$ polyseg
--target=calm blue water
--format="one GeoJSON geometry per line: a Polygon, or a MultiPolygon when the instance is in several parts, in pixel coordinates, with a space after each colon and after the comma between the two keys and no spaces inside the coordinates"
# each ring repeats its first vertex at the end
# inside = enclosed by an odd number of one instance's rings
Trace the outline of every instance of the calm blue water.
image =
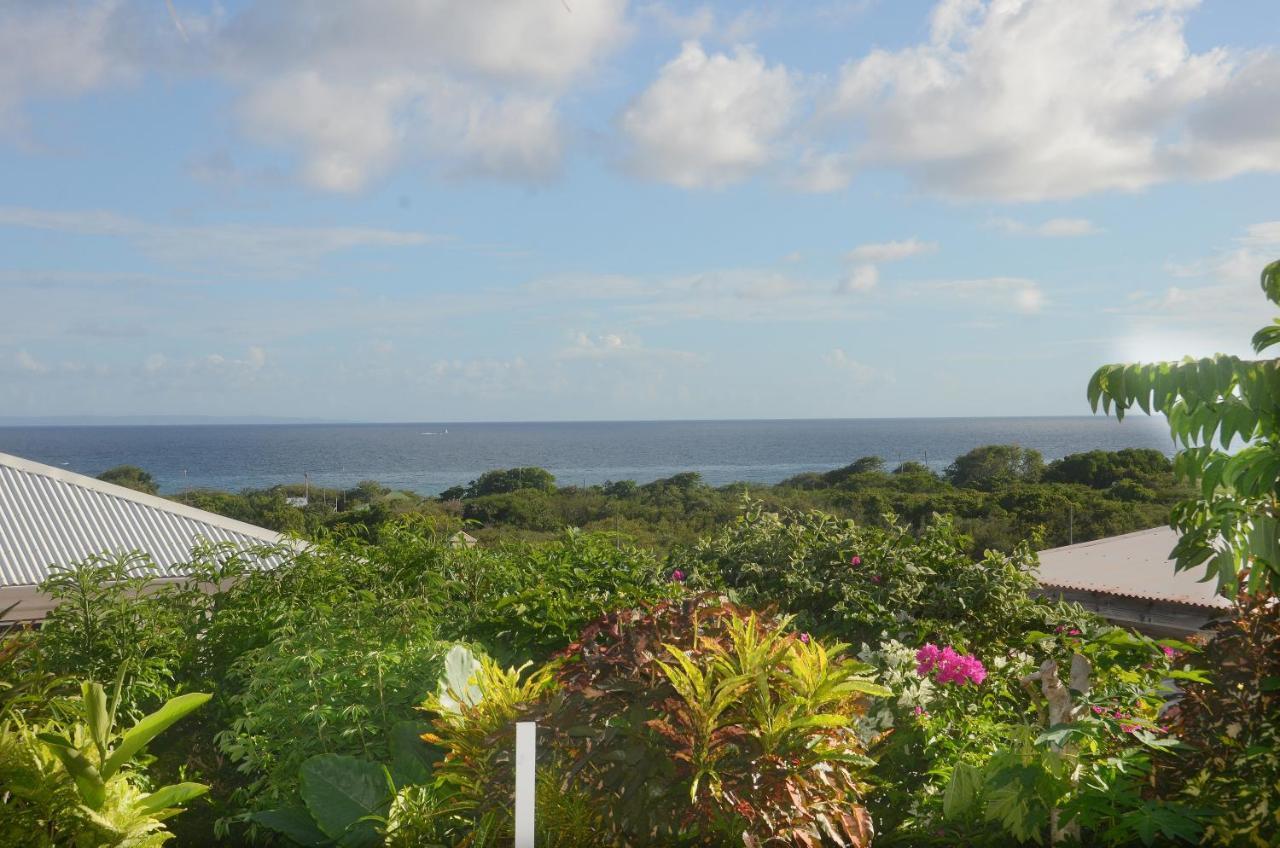
{"type": "Polygon", "coordinates": [[[91,475],[124,463],[148,469],[166,494],[197,486],[234,491],[302,481],[304,471],[321,486],[346,487],[371,478],[391,487],[433,494],[495,468],[538,465],[554,473],[562,486],[626,479],[645,482],[685,471],[699,471],[714,486],[737,481],[772,483],[804,471],[832,469],[865,455],[879,455],[891,463],[911,458],[941,470],[956,456],[983,444],[1016,443],[1039,450],[1049,459],[1084,450],[1150,446],[1170,453],[1171,443],[1163,420],[1136,416],[1121,423],[1103,417],[552,423],[514,423],[0,427],[0,451],[91,475]]]}

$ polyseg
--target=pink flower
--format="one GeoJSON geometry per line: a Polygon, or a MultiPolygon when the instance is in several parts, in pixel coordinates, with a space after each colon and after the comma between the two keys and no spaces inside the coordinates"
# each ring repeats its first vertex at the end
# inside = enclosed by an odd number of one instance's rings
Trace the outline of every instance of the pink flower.
{"type": "Polygon", "coordinates": [[[673,582],[684,582],[686,578],[685,574],[681,569],[676,569],[671,572],[670,579],[673,582]]]}
{"type": "Polygon", "coordinates": [[[862,561],[861,557],[857,555],[853,555],[850,559],[850,564],[855,567],[861,566],[862,561]]]}
{"type": "Polygon", "coordinates": [[[1073,636],[1077,636],[1081,635],[1081,630],[1073,628],[1068,631],[1068,635],[1073,636]]]}
{"type": "Polygon", "coordinates": [[[1123,724],[1119,728],[1124,732],[1130,734],[1135,733],[1139,729],[1139,725],[1133,724],[1123,724]]]}
{"type": "Polygon", "coordinates": [[[919,705],[916,705],[913,710],[914,714],[917,716],[927,715],[927,714],[923,707],[919,705]]]}
{"type": "Polygon", "coordinates": [[[881,577],[878,575],[874,575],[871,577],[871,581],[876,584],[879,584],[881,581],[881,577]]]}
{"type": "Polygon", "coordinates": [[[935,644],[927,643],[919,649],[915,655],[918,663],[917,672],[919,676],[924,677],[932,671],[941,655],[941,652],[935,644]]]}
{"type": "Polygon", "coordinates": [[[1178,651],[1173,648],[1169,646],[1161,646],[1162,650],[1166,657],[1173,658],[1178,655],[1178,651]]]}
{"type": "Polygon", "coordinates": [[[930,642],[917,651],[917,674],[923,677],[935,671],[938,683],[962,685],[969,681],[978,686],[985,681],[988,673],[983,665],[976,657],[960,654],[949,646],[940,649],[930,642]]]}
{"type": "Polygon", "coordinates": [[[1092,711],[1097,715],[1101,715],[1105,713],[1105,711],[1103,707],[1095,705],[1091,707],[1092,711]]]}
{"type": "Polygon", "coordinates": [[[810,644],[810,635],[806,632],[800,633],[798,638],[802,643],[806,644],[810,644]]]}

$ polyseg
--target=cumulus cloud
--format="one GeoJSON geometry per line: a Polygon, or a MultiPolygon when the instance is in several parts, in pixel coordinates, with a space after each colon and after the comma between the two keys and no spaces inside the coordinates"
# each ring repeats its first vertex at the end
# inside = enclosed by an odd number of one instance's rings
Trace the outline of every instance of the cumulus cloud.
{"type": "Polygon", "coordinates": [[[879,283],[879,270],[876,263],[888,263],[903,260],[914,256],[936,252],[938,245],[934,242],[927,242],[913,237],[904,240],[861,244],[845,254],[845,261],[855,263],[837,285],[837,292],[843,294],[865,293],[874,289],[879,283]]]}
{"type": "Polygon", "coordinates": [[[837,291],[843,294],[863,293],[871,291],[878,285],[879,275],[877,267],[871,264],[856,265],[838,284],[837,291]]]}
{"type": "Polygon", "coordinates": [[[633,148],[629,161],[632,168],[641,175],[687,188],[718,187],[739,181],[772,162],[779,153],[777,145],[790,120],[798,95],[794,76],[782,65],[770,65],[752,48],[739,46],[732,54],[708,53],[696,42],[686,42],[677,56],[662,68],[656,80],[624,111],[619,124],[633,148]]]}
{"type": "Polygon", "coordinates": [[[238,113],[247,131],[260,140],[301,151],[303,178],[316,187],[341,191],[358,190],[406,156],[418,156],[448,172],[534,180],[544,178],[558,166],[563,147],[557,104],[559,96],[623,38],[625,0],[609,0],[573,5],[506,0],[458,5],[447,1],[321,4],[295,1],[253,6],[226,26],[218,38],[221,72],[244,92],[238,113]]]}
{"type": "Polygon", "coordinates": [[[904,240],[879,243],[869,243],[857,246],[845,255],[848,260],[856,262],[891,262],[919,255],[936,252],[938,246],[936,242],[926,242],[913,237],[904,240]]]}
{"type": "Polygon", "coordinates": [[[1133,190],[1176,177],[1223,177],[1251,170],[1280,171],[1280,115],[1264,105],[1280,79],[1274,54],[1249,57],[1221,47],[1194,53],[1187,44],[1183,29],[1196,0],[1078,0],[1068,3],[1045,0],[994,2],[943,0],[932,10],[929,41],[896,50],[877,49],[843,67],[836,90],[823,107],[826,119],[851,121],[858,131],[852,146],[863,163],[904,167],[931,189],[950,195],[1026,200],[1072,196],[1110,189],[1133,190]]]}
{"type": "Polygon", "coordinates": [[[113,0],[78,3],[53,3],[42,0],[18,0],[0,5],[0,133],[22,132],[26,124],[21,109],[23,101],[37,96],[75,96],[132,76],[135,71],[134,63],[112,42],[112,24],[120,3],[113,0]]]}
{"type": "Polygon", "coordinates": [[[1032,224],[1013,218],[1002,217],[991,219],[990,225],[1007,233],[1015,235],[1029,235],[1047,237],[1076,237],[1096,234],[1102,232],[1091,220],[1080,218],[1053,218],[1038,224],[1032,224]]]}

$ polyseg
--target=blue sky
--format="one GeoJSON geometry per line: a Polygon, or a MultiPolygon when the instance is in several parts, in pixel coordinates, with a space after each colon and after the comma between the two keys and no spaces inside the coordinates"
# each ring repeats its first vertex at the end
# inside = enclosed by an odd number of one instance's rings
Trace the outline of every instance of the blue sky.
{"type": "Polygon", "coordinates": [[[1272,2],[1160,0],[966,0],[691,4],[610,0],[406,0],[318,5],[295,0],[124,2],[0,1],[0,416],[161,415],[281,416],[365,420],[492,420],[1083,414],[1087,375],[1101,362],[1244,350],[1248,334],[1271,317],[1256,274],[1280,249],[1280,17],[1272,2]]]}

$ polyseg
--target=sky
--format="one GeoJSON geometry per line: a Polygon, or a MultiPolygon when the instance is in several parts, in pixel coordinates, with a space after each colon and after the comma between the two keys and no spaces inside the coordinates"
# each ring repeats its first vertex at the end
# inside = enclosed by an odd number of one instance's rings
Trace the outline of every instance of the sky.
{"type": "Polygon", "coordinates": [[[1248,336],[1276,314],[1257,286],[1262,265],[1280,256],[1280,18],[1274,0],[876,0],[708,3],[611,0],[391,0],[318,4],[304,0],[0,0],[0,416],[264,416],[373,421],[685,419],[1087,414],[1087,377],[1102,363],[1246,351],[1248,336]]]}

